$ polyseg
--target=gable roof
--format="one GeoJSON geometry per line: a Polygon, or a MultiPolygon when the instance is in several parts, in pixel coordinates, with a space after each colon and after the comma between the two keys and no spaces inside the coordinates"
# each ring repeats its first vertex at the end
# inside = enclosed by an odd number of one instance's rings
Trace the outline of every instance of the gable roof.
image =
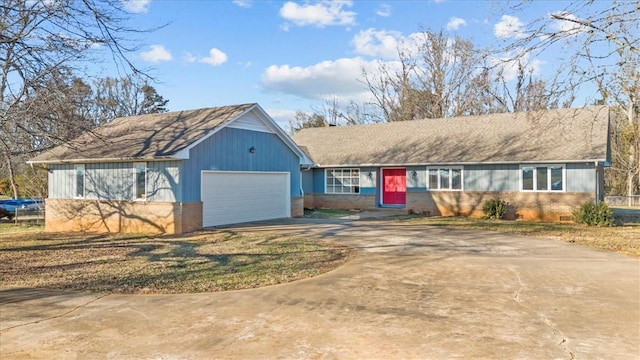
{"type": "Polygon", "coordinates": [[[255,103],[242,104],[218,107],[116,118],[109,123],[40,155],[30,160],[29,163],[79,162],[86,161],[149,160],[159,159],[188,158],[188,150],[248,112],[255,111],[270,130],[277,134],[300,158],[306,158],[305,154],[273,120],[255,103]]]}
{"type": "Polygon", "coordinates": [[[609,162],[608,138],[609,108],[605,106],[574,109],[550,110],[525,113],[511,113],[373,124],[303,129],[294,134],[293,138],[319,166],[374,166],[440,164],[523,163],[596,161],[609,162]]]}

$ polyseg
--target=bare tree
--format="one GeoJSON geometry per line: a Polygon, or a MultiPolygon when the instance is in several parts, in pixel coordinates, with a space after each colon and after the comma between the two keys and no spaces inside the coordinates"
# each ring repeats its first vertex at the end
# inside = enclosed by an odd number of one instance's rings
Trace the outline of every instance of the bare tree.
{"type": "Polygon", "coordinates": [[[162,96],[157,93],[156,89],[145,80],[139,77],[129,76],[121,78],[103,78],[94,80],[94,94],[90,117],[94,122],[94,126],[99,126],[115,118],[120,117],[145,114],[167,112],[166,106],[169,100],[165,100],[162,96]]]}
{"type": "Polygon", "coordinates": [[[536,78],[528,65],[521,59],[515,60],[494,58],[494,53],[476,48],[472,42],[459,37],[449,38],[442,32],[423,31],[420,35],[412,38],[410,43],[406,43],[398,50],[398,62],[380,62],[376,73],[363,71],[365,82],[379,109],[379,120],[388,121],[399,121],[426,118],[437,118],[505,112],[527,111],[566,106],[570,97],[552,90],[554,84],[536,78]],[[506,67],[517,65],[517,74],[513,80],[504,75],[506,67]]]}
{"type": "MultiPolygon", "coordinates": [[[[129,60],[127,54],[137,49],[132,38],[136,35],[154,29],[140,30],[126,26],[129,16],[120,0],[62,0],[50,1],[28,0],[3,0],[0,4],[0,155],[2,159],[2,171],[12,179],[14,197],[18,196],[15,184],[16,157],[28,154],[34,148],[19,145],[38,143],[57,143],[62,140],[59,133],[46,131],[50,128],[73,128],[77,119],[60,116],[36,119],[27,126],[24,122],[32,113],[32,101],[44,83],[55,84],[54,79],[70,69],[81,68],[87,60],[96,61],[100,56],[108,53],[120,72],[141,73],[129,60]]],[[[56,89],[49,89],[51,96],[55,97],[56,89]]]]}
{"type": "Polygon", "coordinates": [[[329,126],[329,124],[323,115],[314,112],[308,113],[301,111],[296,111],[295,117],[295,121],[290,121],[291,132],[294,133],[302,129],[329,126]]]}
{"type": "MultiPolygon", "coordinates": [[[[626,172],[626,195],[638,194],[640,190],[640,128],[639,124],[640,90],[640,2],[631,0],[602,2],[593,0],[581,1],[574,0],[566,4],[564,9],[542,17],[530,23],[518,37],[507,42],[503,48],[505,52],[513,51],[535,57],[546,52],[562,53],[568,55],[558,67],[557,77],[563,80],[564,86],[555,90],[559,92],[591,87],[595,87],[605,104],[613,105],[623,113],[628,125],[621,127],[619,121],[615,125],[617,130],[613,140],[622,141],[617,149],[624,149],[624,156],[614,155],[613,169],[608,173],[619,174],[621,170],[626,172]]],[[[520,1],[509,10],[525,12],[532,1],[520,1]]]]}
{"type": "Polygon", "coordinates": [[[363,71],[365,82],[381,112],[381,117],[386,121],[399,121],[423,118],[437,118],[461,115],[465,114],[472,90],[470,85],[482,60],[472,43],[459,37],[449,38],[442,32],[423,31],[409,43],[405,43],[398,50],[398,62],[381,62],[376,73],[363,71]]]}

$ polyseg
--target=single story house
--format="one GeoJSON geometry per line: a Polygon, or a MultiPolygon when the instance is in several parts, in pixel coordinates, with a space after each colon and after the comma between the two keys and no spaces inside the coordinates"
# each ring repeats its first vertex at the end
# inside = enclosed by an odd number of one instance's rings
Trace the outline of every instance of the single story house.
{"type": "Polygon", "coordinates": [[[481,216],[483,201],[496,198],[509,202],[511,209],[508,215],[513,218],[558,221],[570,216],[573,209],[588,201],[603,199],[603,167],[610,165],[609,125],[610,109],[605,106],[552,110],[526,113],[511,113],[347,126],[302,129],[293,136],[294,140],[309,156],[315,164],[301,172],[305,208],[331,208],[354,209],[401,208],[411,212],[448,216],[453,215],[481,216]]]}
{"type": "Polygon", "coordinates": [[[183,233],[210,226],[303,215],[303,202],[301,184],[301,168],[313,164],[308,157],[258,104],[243,104],[238,105],[126,117],[115,119],[105,125],[32,159],[29,164],[45,166],[48,170],[48,197],[46,201],[45,228],[49,231],[144,232],[183,233]]]}

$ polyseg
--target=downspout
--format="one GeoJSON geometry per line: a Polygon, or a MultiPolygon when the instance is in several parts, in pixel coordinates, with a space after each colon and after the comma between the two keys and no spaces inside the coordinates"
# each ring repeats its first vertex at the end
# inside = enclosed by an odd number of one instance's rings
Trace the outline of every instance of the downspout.
{"type": "Polygon", "coordinates": [[[595,204],[598,205],[600,201],[601,193],[600,180],[601,182],[600,175],[600,169],[599,162],[595,160],[595,176],[596,180],[595,185],[595,196],[596,194],[595,204]]]}
{"type": "MultiPolygon", "coordinates": [[[[300,188],[300,193],[303,198],[305,193],[304,193],[302,177],[302,172],[300,172],[300,182],[299,180],[300,188]]],[[[311,165],[306,165],[306,169],[305,166],[302,166],[302,171],[310,171],[311,169],[311,165]]]]}

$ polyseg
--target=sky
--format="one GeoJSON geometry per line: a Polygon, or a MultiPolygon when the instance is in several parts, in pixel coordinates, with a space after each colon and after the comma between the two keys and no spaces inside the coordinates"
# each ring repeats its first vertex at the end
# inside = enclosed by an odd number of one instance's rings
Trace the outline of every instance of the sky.
{"type": "MultiPolygon", "coordinates": [[[[349,0],[287,1],[230,0],[224,1],[185,0],[121,0],[131,15],[132,24],[141,29],[167,24],[162,29],[139,35],[140,48],[130,56],[133,63],[142,68],[149,68],[156,81],[154,85],[160,95],[169,100],[168,107],[171,111],[256,102],[286,129],[297,110],[309,112],[325,103],[326,99],[365,101],[371,96],[363,83],[362,70],[375,71],[379,61],[392,61],[397,58],[397,44],[424,30],[442,31],[448,36],[460,36],[481,47],[490,46],[519,37],[526,23],[542,16],[562,10],[567,3],[562,1],[535,1],[526,13],[510,11],[507,1],[466,1],[444,0],[402,1],[353,1],[349,0]]],[[[543,75],[553,72],[557,62],[550,58],[529,59],[534,73],[543,75]]]]}

